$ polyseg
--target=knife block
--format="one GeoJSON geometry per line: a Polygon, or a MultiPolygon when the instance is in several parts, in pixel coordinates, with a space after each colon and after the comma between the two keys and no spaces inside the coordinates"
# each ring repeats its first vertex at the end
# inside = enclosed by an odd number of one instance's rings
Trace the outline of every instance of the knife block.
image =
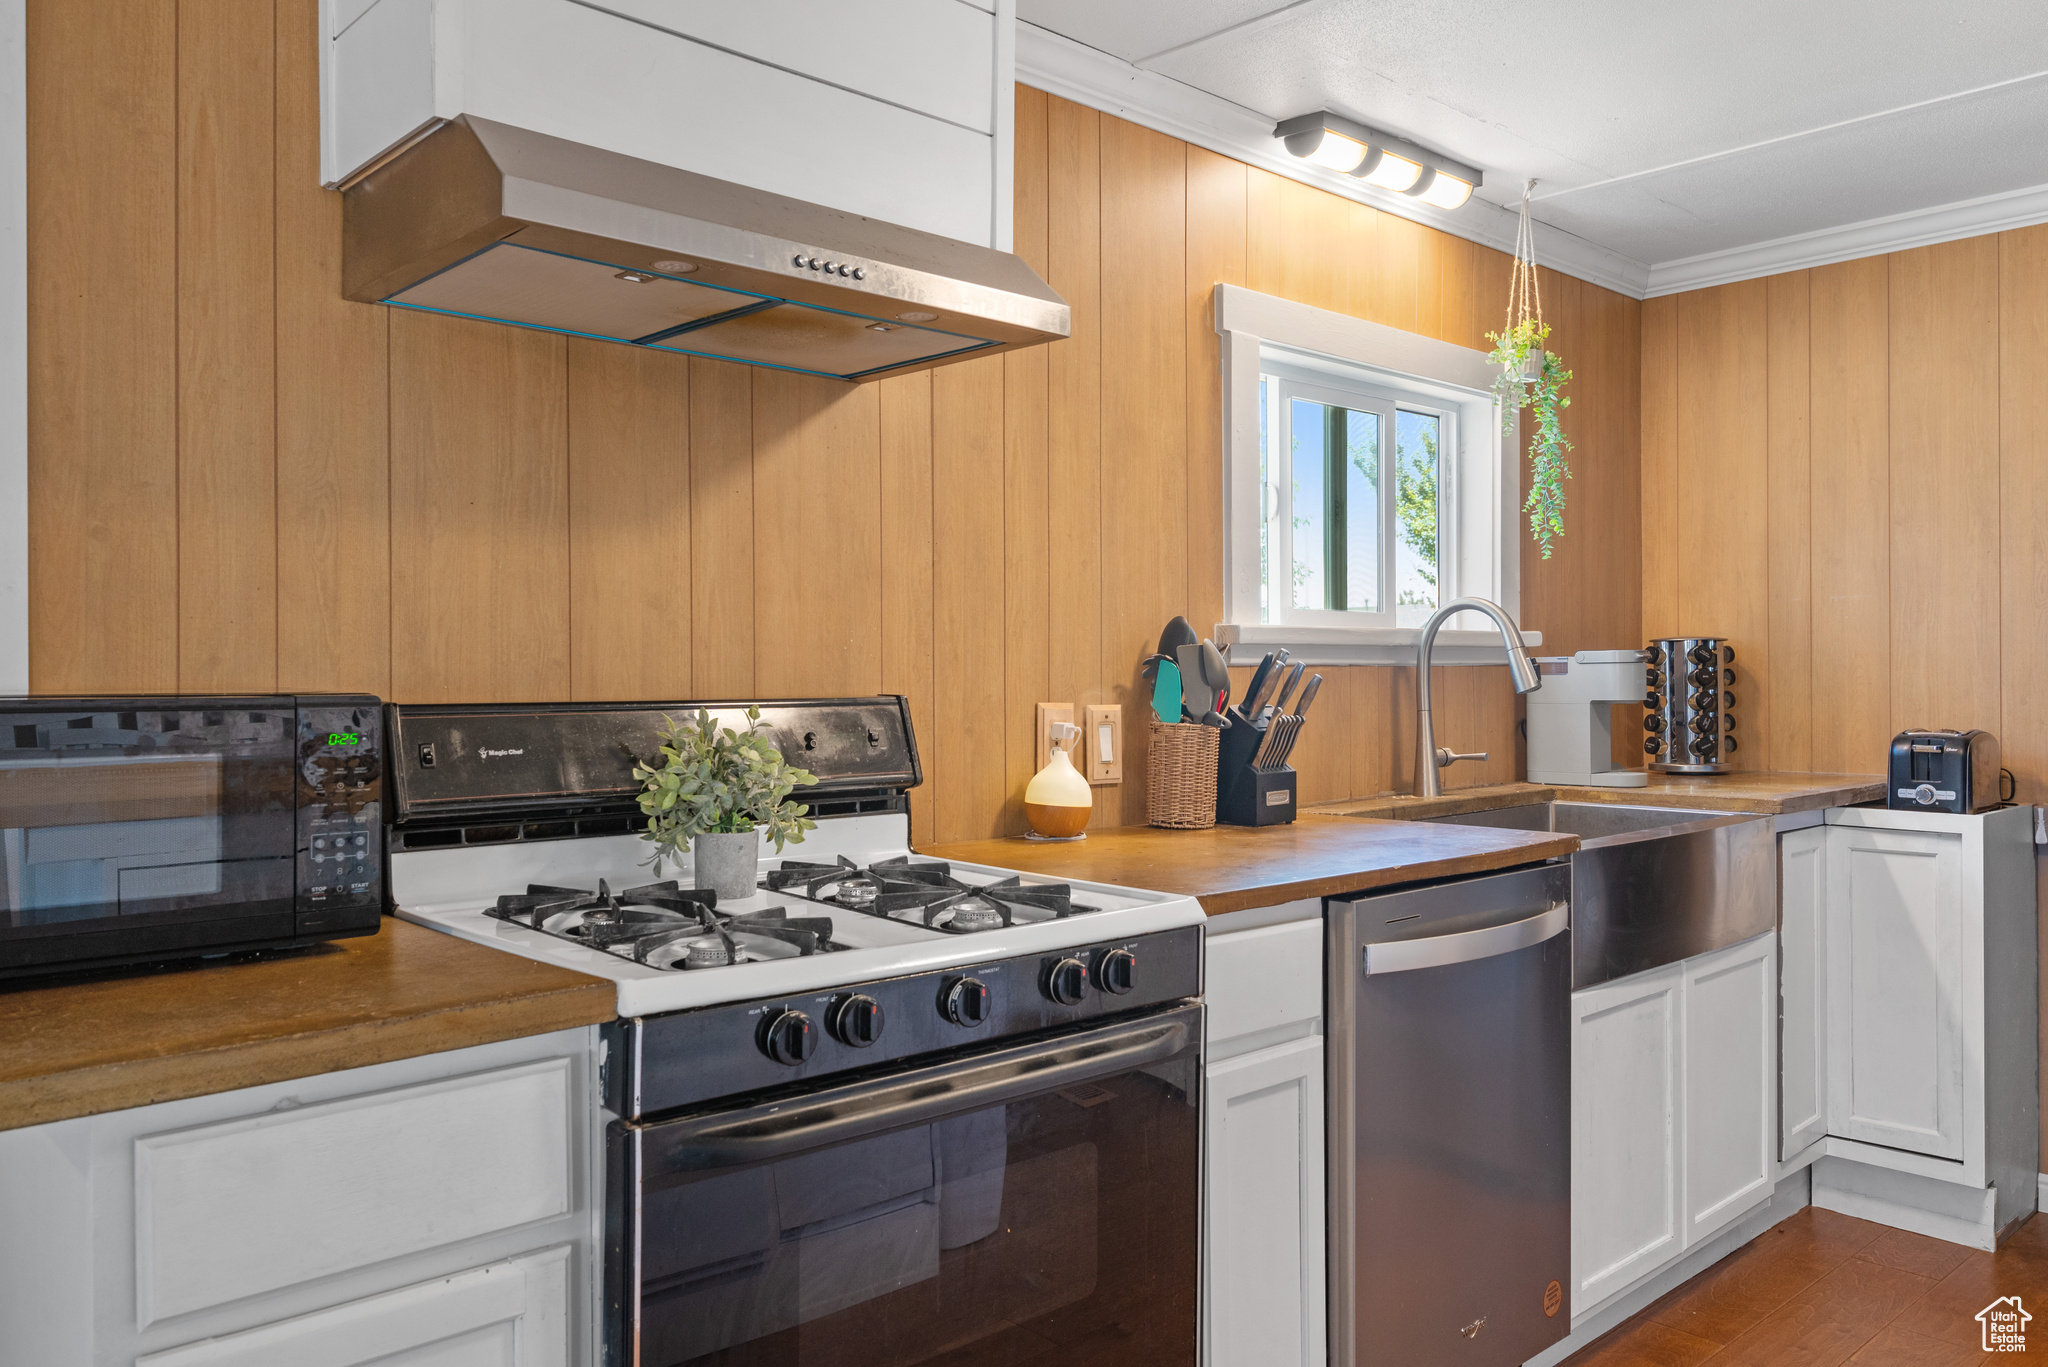
{"type": "Polygon", "coordinates": [[[1290,766],[1255,768],[1253,760],[1266,732],[1239,720],[1222,733],[1218,762],[1217,819],[1230,824],[1264,826],[1292,822],[1297,816],[1296,773],[1290,766]]]}

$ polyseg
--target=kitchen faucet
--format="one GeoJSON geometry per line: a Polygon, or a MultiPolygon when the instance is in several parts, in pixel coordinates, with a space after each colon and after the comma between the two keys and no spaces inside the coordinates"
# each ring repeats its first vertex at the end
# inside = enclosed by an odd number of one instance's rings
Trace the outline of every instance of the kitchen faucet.
{"type": "Polygon", "coordinates": [[[1489,600],[1471,597],[1456,599],[1437,610],[1423,627],[1418,644],[1417,662],[1418,678],[1417,765],[1416,796],[1428,798],[1442,795],[1438,770],[1458,760],[1486,760],[1488,753],[1460,754],[1436,747],[1431,710],[1430,663],[1435,637],[1444,620],[1464,610],[1477,610],[1489,616],[1501,632],[1507,651],[1508,664],[1516,693],[1524,695],[1541,687],[1540,675],[1522,645],[1518,627],[1504,609],[1489,600]]]}

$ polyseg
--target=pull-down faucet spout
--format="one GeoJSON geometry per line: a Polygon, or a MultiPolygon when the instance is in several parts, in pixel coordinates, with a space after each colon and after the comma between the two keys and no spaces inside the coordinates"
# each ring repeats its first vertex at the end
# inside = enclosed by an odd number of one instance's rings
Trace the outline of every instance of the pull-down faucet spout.
{"type": "Polygon", "coordinates": [[[1431,710],[1430,666],[1434,642],[1441,625],[1451,616],[1470,609],[1489,615],[1502,634],[1515,691],[1522,695],[1541,688],[1540,676],[1521,643],[1519,628],[1503,608],[1488,600],[1470,597],[1457,599],[1438,609],[1427,621],[1418,640],[1416,796],[1437,798],[1441,793],[1439,770],[1458,760],[1487,758],[1486,753],[1460,754],[1436,747],[1431,710]]]}

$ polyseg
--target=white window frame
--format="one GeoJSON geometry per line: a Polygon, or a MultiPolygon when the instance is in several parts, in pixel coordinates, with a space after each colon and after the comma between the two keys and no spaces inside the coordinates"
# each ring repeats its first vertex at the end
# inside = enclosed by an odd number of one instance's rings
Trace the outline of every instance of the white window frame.
{"type": "MultiPolygon", "coordinates": [[[[1222,344],[1225,455],[1224,536],[1227,622],[1218,625],[1218,643],[1233,646],[1233,662],[1255,661],[1263,651],[1284,645],[1309,664],[1412,664],[1421,630],[1393,624],[1395,583],[1384,583],[1385,614],[1291,609],[1291,593],[1274,592],[1274,621],[1261,621],[1260,529],[1266,521],[1274,565],[1285,566],[1291,528],[1272,538],[1284,485],[1260,486],[1260,387],[1263,374],[1321,385],[1333,391],[1388,397],[1389,404],[1447,416],[1440,457],[1439,601],[1465,595],[1491,598],[1518,619],[1520,488],[1518,424],[1503,430],[1500,406],[1491,389],[1494,371],[1483,352],[1222,283],[1216,287],[1214,313],[1222,344]]],[[[1501,663],[1505,657],[1497,631],[1478,613],[1464,613],[1444,624],[1432,659],[1445,664],[1501,663]]],[[[1393,427],[1382,431],[1383,472],[1392,461],[1393,427]]],[[[1268,466],[1272,480],[1287,478],[1285,452],[1268,466]]],[[[1541,633],[1524,631],[1525,645],[1540,645],[1541,633]]]]}

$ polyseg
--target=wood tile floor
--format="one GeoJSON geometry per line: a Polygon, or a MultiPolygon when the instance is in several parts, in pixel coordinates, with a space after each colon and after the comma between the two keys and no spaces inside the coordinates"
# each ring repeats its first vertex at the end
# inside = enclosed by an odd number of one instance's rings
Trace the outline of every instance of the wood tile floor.
{"type": "Polygon", "coordinates": [[[1809,1206],[1687,1282],[1573,1357],[1562,1367],[1787,1367],[1937,1367],[2033,1357],[2048,1362],[2048,1213],[2032,1217],[1994,1253],[1985,1253],[1809,1206]],[[1994,1300],[2017,1294],[2031,1315],[2026,1353],[1984,1354],[1976,1315],[1994,1300]]]}

